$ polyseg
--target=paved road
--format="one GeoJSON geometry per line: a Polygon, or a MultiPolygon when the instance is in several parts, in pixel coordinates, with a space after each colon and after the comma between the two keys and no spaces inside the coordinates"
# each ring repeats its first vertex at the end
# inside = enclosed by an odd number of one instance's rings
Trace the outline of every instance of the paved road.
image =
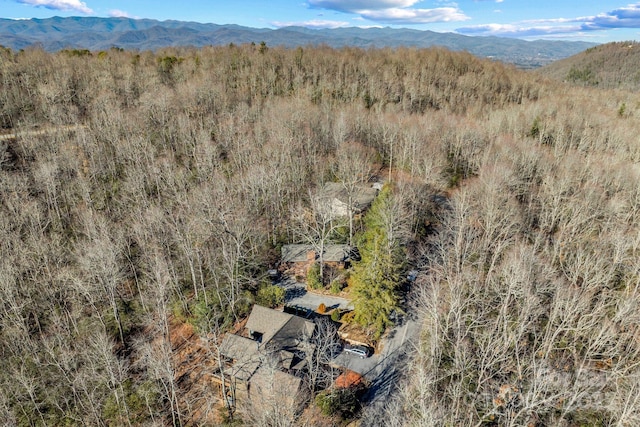
{"type": "Polygon", "coordinates": [[[369,392],[365,398],[368,402],[374,402],[380,400],[384,401],[391,393],[396,386],[400,375],[404,373],[409,356],[413,353],[418,343],[421,326],[421,322],[416,319],[406,319],[403,325],[395,327],[391,332],[387,338],[382,341],[382,349],[379,362],[373,369],[364,375],[370,382],[369,392]]]}
{"type": "Polygon", "coordinates": [[[363,359],[355,355],[343,351],[332,360],[331,364],[336,367],[345,368],[358,373],[370,379],[371,379],[369,373],[372,373],[381,360],[381,355],[375,354],[365,359],[363,359]]]}
{"type": "Polygon", "coordinates": [[[368,358],[364,359],[352,354],[343,352],[338,355],[332,362],[334,365],[344,367],[359,373],[366,377],[371,386],[369,400],[372,400],[379,391],[389,386],[388,379],[396,370],[404,357],[413,350],[418,338],[420,330],[420,325],[417,320],[407,319],[402,325],[394,327],[380,342],[381,351],[368,358]]]}
{"type": "Polygon", "coordinates": [[[316,310],[321,303],[324,303],[327,309],[337,308],[338,307],[342,309],[352,309],[353,307],[350,301],[344,298],[328,295],[321,295],[310,292],[307,291],[305,284],[296,282],[294,278],[290,278],[286,277],[278,284],[286,289],[285,299],[285,304],[289,305],[303,307],[312,310],[316,310]]]}

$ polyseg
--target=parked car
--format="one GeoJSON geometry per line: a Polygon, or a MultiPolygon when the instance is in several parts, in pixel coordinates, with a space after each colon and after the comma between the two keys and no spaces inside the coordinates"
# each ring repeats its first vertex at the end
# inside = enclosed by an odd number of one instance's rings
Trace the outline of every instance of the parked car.
{"type": "Polygon", "coordinates": [[[351,354],[358,356],[363,359],[368,358],[371,354],[371,350],[369,347],[361,345],[355,345],[357,346],[350,345],[346,345],[344,349],[345,352],[351,354]]]}

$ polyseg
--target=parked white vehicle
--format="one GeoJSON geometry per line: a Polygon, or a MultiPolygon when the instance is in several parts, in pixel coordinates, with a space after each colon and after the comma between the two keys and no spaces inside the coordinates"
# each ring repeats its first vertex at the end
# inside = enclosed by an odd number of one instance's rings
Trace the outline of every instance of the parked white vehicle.
{"type": "Polygon", "coordinates": [[[349,345],[345,345],[344,352],[359,356],[360,358],[364,359],[370,356],[371,354],[371,349],[368,347],[360,345],[356,346],[349,345]]]}

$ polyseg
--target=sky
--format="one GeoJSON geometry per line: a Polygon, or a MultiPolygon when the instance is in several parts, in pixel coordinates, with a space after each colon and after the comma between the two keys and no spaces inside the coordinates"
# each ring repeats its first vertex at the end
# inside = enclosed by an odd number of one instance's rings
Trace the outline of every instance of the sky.
{"type": "Polygon", "coordinates": [[[118,16],[164,20],[168,19],[221,24],[233,24],[262,28],[276,28],[293,25],[315,28],[359,27],[400,27],[477,36],[494,36],[537,39],[581,40],[599,43],[614,41],[640,40],[640,2],[609,0],[460,0],[456,2],[439,0],[180,0],[0,0],[0,17],[13,19],[44,18],[55,16],[96,16],[101,17],[118,16]]]}

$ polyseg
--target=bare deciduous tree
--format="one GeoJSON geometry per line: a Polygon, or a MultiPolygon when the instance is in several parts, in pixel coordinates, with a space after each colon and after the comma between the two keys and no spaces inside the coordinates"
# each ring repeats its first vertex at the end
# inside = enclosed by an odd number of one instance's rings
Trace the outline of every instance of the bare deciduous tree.
{"type": "Polygon", "coordinates": [[[353,245],[354,225],[354,216],[356,212],[355,200],[360,187],[367,184],[373,172],[373,154],[371,150],[355,142],[341,141],[336,151],[336,162],[332,169],[333,174],[344,189],[347,197],[346,206],[349,222],[349,237],[348,244],[353,245]]]}

